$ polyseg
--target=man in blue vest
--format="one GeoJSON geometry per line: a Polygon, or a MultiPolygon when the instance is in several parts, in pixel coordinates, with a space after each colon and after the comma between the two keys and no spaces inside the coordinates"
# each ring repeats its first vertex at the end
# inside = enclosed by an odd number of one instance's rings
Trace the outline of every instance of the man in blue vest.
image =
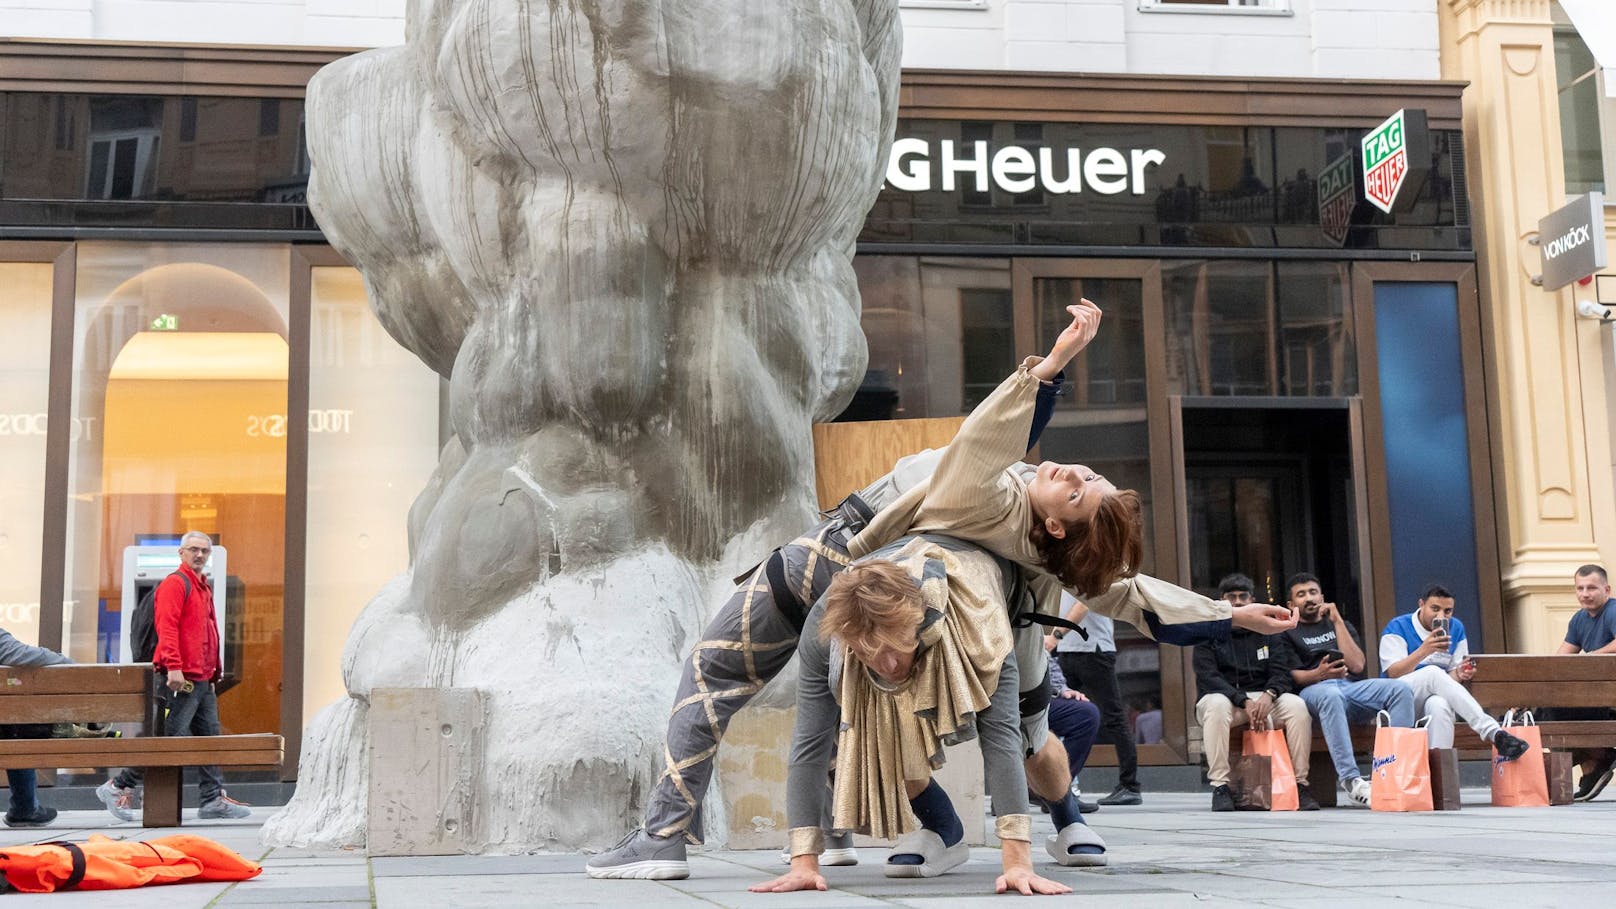
{"type": "Polygon", "coordinates": [[[1402,680],[1413,691],[1415,715],[1428,717],[1429,745],[1433,748],[1453,748],[1455,715],[1461,716],[1482,740],[1493,744],[1502,760],[1513,760],[1527,751],[1527,743],[1501,729],[1499,723],[1487,713],[1462,685],[1474,675],[1476,665],[1469,658],[1469,646],[1463,622],[1454,615],[1454,596],[1442,585],[1432,584],[1420,595],[1417,610],[1390,620],[1381,637],[1379,651],[1383,677],[1402,680]]]}

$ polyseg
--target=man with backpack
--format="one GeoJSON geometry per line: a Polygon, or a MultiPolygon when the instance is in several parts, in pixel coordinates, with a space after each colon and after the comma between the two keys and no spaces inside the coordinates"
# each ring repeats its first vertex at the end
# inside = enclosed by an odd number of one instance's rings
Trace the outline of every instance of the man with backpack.
{"type": "MultiPolygon", "coordinates": [[[[221,676],[220,638],[211,589],[202,573],[212,553],[212,539],[206,534],[191,530],[180,540],[180,567],[159,583],[152,596],[152,626],[155,630],[155,644],[149,657],[167,689],[165,735],[217,735],[221,733],[215,684],[221,676]]],[[[199,766],[201,803],[198,818],[237,819],[249,816],[250,807],[227,796],[218,766],[199,766]]],[[[127,768],[95,790],[98,797],[118,820],[134,821],[143,774],[136,768],[127,768]]],[[[138,606],[131,620],[131,639],[137,661],[142,659],[142,623],[137,618],[142,611],[138,606]]]]}

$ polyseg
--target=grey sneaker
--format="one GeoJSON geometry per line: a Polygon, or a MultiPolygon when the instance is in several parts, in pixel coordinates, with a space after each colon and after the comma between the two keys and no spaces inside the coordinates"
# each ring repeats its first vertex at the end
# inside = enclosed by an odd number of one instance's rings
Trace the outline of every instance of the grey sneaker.
{"type": "Polygon", "coordinates": [[[239,819],[247,817],[251,814],[250,806],[222,794],[202,804],[198,810],[198,819],[239,819]]]}
{"type": "Polygon", "coordinates": [[[597,879],[629,879],[674,880],[689,878],[685,843],[682,837],[663,838],[652,836],[641,827],[627,834],[615,847],[591,857],[585,867],[589,877],[597,879]]]}
{"type": "Polygon", "coordinates": [[[120,821],[134,821],[136,817],[135,812],[139,806],[135,790],[117,786],[113,780],[108,780],[96,788],[95,794],[113,816],[120,821]]]}

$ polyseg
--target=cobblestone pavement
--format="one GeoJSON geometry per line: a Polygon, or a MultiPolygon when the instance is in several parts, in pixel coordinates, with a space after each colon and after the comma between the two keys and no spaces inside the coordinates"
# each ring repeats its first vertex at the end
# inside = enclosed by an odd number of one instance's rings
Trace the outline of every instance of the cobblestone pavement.
{"type": "MultiPolygon", "coordinates": [[[[1147,793],[1144,806],[1106,808],[1087,818],[1108,840],[1113,864],[1102,870],[1060,870],[1045,858],[1040,842],[1050,828],[1046,817],[1035,818],[1035,855],[1042,872],[1072,885],[1076,897],[1043,898],[1061,906],[1080,901],[1108,907],[1279,906],[1338,909],[1357,906],[1600,906],[1616,891],[1616,799],[1548,809],[1492,809],[1484,790],[1466,790],[1463,812],[1391,815],[1346,807],[1307,814],[1210,814],[1203,794],[1147,793]]],[[[894,906],[951,909],[1003,904],[1014,898],[991,895],[999,863],[996,849],[976,848],[968,865],[934,880],[888,880],[880,872],[884,849],[863,849],[859,867],[826,869],[832,889],[827,893],[751,894],[744,887],[780,872],[777,851],[721,851],[693,854],[688,881],[590,881],[581,855],[469,856],[371,859],[358,852],[266,848],[259,843],[259,826],[272,807],[247,820],[192,822],[184,830],[211,837],[264,864],[262,876],[239,884],[185,884],[111,893],[6,894],[7,909],[35,902],[65,909],[88,906],[134,909],[203,909],[258,906],[381,907],[396,909],[419,907],[764,907],[782,909],[894,906]]],[[[113,824],[102,811],[69,811],[48,831],[0,829],[0,845],[51,839],[81,840],[93,833],[146,839],[170,832],[113,824]]]]}

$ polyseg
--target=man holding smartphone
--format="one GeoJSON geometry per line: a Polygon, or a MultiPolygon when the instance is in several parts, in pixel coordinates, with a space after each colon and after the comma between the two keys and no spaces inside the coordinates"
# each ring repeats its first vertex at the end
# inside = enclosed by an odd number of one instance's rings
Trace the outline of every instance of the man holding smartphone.
{"type": "Polygon", "coordinates": [[[1365,679],[1367,662],[1358,632],[1333,603],[1325,602],[1317,576],[1304,572],[1292,576],[1287,582],[1288,604],[1298,615],[1298,625],[1278,637],[1290,651],[1291,676],[1300,696],[1317,719],[1327,743],[1342,788],[1353,803],[1367,808],[1371,788],[1356,763],[1349,724],[1370,722],[1381,709],[1388,712],[1392,726],[1413,726],[1413,697],[1408,686],[1394,679],[1365,679]]]}
{"type": "Polygon", "coordinates": [[[1453,748],[1455,714],[1459,715],[1481,739],[1494,745],[1503,761],[1515,760],[1528,749],[1527,743],[1501,729],[1499,723],[1484,711],[1462,684],[1474,676],[1475,664],[1469,657],[1469,649],[1463,622],[1453,615],[1455,598],[1447,588],[1433,583],[1421,594],[1416,611],[1395,617],[1382,632],[1379,649],[1383,677],[1401,680],[1412,689],[1416,716],[1427,716],[1429,741],[1431,748],[1453,748]]]}

